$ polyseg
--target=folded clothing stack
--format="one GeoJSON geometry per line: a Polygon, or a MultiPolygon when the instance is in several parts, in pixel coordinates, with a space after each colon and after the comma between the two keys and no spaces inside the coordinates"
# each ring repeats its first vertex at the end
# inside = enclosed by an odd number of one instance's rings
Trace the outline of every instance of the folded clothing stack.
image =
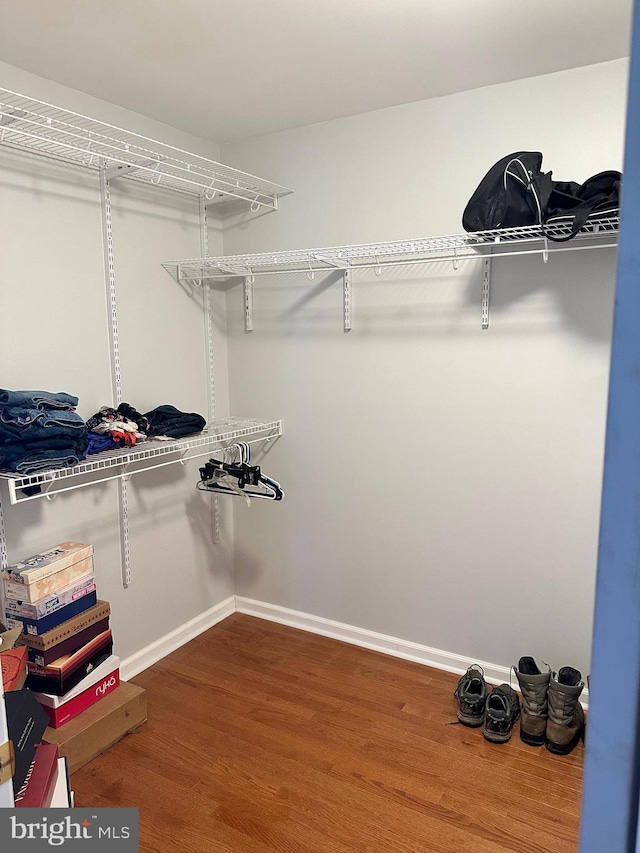
{"type": "Polygon", "coordinates": [[[64,467],[78,464],[85,457],[87,445],[87,429],[82,419],[75,411],[79,399],[67,393],[29,390],[15,391],[0,389],[0,468],[27,475],[52,467],[64,467]]]}
{"type": "Polygon", "coordinates": [[[200,432],[206,427],[206,421],[202,416],[196,413],[185,413],[170,405],[162,405],[144,414],[150,425],[148,432],[149,436],[166,436],[174,438],[180,438],[190,434],[200,432]]]}
{"type": "Polygon", "coordinates": [[[89,431],[87,453],[91,454],[124,446],[131,446],[141,440],[145,439],[150,426],[148,420],[127,403],[122,403],[115,409],[105,405],[86,422],[86,426],[89,431]]]}

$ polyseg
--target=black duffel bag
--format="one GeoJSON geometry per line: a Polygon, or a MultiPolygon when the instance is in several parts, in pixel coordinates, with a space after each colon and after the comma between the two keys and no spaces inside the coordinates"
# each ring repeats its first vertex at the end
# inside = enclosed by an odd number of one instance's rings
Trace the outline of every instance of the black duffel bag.
{"type": "Polygon", "coordinates": [[[550,240],[562,242],[572,239],[591,217],[603,217],[617,213],[620,203],[621,173],[612,171],[599,173],[583,183],[553,181],[551,172],[542,172],[542,154],[538,152],[516,152],[501,159],[487,173],[473,194],[464,211],[462,223],[465,231],[472,232],[538,225],[550,240]],[[548,229],[546,225],[563,224],[560,236],[557,229],[548,229]]]}
{"type": "Polygon", "coordinates": [[[622,176],[619,171],[605,171],[591,177],[581,184],[573,182],[553,182],[553,187],[548,201],[543,225],[546,236],[557,242],[563,242],[571,239],[586,225],[590,218],[602,219],[619,214],[622,176]],[[552,236],[547,226],[567,223],[571,232],[564,236],[552,236]]]}
{"type": "Polygon", "coordinates": [[[541,170],[543,153],[520,151],[504,157],[495,164],[484,177],[467,204],[463,214],[462,223],[465,231],[472,232],[534,225],[541,223],[552,188],[551,173],[544,174],[541,170]]]}

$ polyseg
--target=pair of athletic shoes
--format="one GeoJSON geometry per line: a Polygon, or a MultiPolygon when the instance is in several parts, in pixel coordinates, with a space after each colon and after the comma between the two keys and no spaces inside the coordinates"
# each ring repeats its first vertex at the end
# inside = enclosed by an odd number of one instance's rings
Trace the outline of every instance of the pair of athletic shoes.
{"type": "Polygon", "coordinates": [[[511,737],[513,726],[519,718],[521,712],[519,696],[508,684],[502,684],[490,690],[485,680],[484,673],[480,666],[473,664],[459,680],[454,696],[458,703],[458,719],[461,724],[470,727],[482,727],[484,737],[487,741],[500,744],[508,742],[511,737]]]}

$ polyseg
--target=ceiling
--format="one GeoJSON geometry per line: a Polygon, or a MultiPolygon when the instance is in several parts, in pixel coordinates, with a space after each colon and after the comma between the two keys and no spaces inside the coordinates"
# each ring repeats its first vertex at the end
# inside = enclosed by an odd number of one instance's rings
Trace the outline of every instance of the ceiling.
{"type": "Polygon", "coordinates": [[[28,71],[208,139],[222,143],[497,83],[610,60],[629,54],[631,0],[417,0],[0,0],[0,59],[28,71]]]}

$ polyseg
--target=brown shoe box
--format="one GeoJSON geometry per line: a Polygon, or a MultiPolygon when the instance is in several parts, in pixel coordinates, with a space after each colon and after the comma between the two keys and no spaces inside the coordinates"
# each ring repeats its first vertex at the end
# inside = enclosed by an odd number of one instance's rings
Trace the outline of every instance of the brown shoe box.
{"type": "Polygon", "coordinates": [[[58,744],[60,756],[67,756],[70,774],[76,771],[144,723],[147,718],[146,693],[142,688],[123,681],[118,688],[58,729],[47,727],[43,736],[43,742],[58,744]]]}

